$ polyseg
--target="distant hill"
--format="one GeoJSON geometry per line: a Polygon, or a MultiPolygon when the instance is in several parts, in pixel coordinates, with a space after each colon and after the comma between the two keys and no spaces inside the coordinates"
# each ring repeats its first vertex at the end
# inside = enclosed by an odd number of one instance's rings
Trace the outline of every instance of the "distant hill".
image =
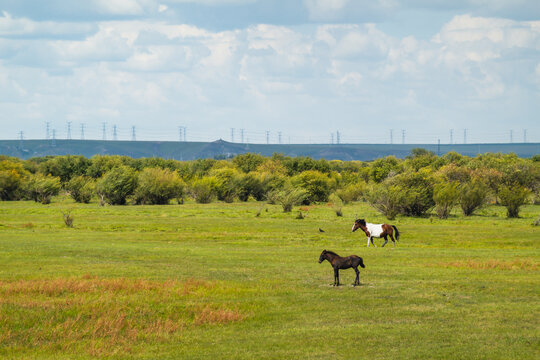
{"type": "Polygon", "coordinates": [[[218,158],[229,157],[248,152],[258,153],[265,156],[270,156],[274,153],[281,153],[288,156],[307,156],[317,159],[323,158],[329,160],[359,160],[366,161],[391,155],[402,158],[410,154],[412,148],[424,148],[440,155],[453,151],[469,156],[474,156],[480,153],[514,153],[521,157],[530,157],[536,154],[540,154],[540,143],[468,144],[443,145],[429,144],[344,144],[337,145],[323,144],[250,144],[231,143],[221,140],[210,142],[136,141],[69,140],[56,140],[54,146],[51,141],[43,140],[0,140],[0,154],[12,156],[24,159],[49,155],[82,155],[86,157],[91,157],[98,154],[105,155],[126,155],[134,158],[149,157],[156,157],[181,160],[191,160],[199,158],[218,158]]]}

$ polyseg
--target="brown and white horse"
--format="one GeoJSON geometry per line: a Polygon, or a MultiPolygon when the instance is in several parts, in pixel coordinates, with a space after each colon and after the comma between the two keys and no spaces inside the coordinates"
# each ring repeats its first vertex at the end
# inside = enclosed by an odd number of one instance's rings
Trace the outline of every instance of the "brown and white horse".
{"type": "Polygon", "coordinates": [[[399,241],[399,232],[396,226],[387,224],[374,224],[368,223],[363,219],[356,219],[354,225],[353,223],[352,232],[356,231],[358,228],[362,229],[367,236],[367,247],[369,247],[370,243],[377,247],[373,242],[373,237],[383,238],[386,240],[382,246],[383,247],[387,244],[388,240],[388,235],[393,242],[395,248],[395,242],[393,234],[395,229],[395,239],[399,241]]]}

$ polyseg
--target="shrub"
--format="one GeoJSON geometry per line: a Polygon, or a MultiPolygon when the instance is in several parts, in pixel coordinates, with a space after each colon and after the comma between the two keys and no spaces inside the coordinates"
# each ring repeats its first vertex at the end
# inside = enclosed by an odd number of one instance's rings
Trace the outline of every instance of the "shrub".
{"type": "Polygon", "coordinates": [[[501,205],[505,206],[507,210],[507,218],[517,218],[519,215],[519,209],[522,205],[526,204],[530,191],[524,187],[516,184],[511,186],[502,185],[499,189],[499,196],[501,201],[501,205]]]}
{"type": "Polygon", "coordinates": [[[111,170],[104,175],[97,184],[97,192],[102,195],[102,198],[112,205],[126,205],[127,197],[133,194],[137,185],[137,176],[134,170],[126,166],[122,165],[111,170]]]}
{"type": "Polygon", "coordinates": [[[447,219],[453,207],[458,203],[459,193],[458,189],[459,185],[457,182],[445,182],[443,183],[438,183],[434,186],[434,190],[433,197],[435,204],[435,211],[438,217],[442,219],[447,219]]]}
{"type": "Polygon", "coordinates": [[[183,195],[184,186],[183,182],[177,173],[168,169],[154,168],[146,168],[141,172],[139,174],[137,187],[135,191],[135,200],[137,204],[168,204],[169,200],[175,198],[180,199],[183,195]]]}
{"type": "Polygon", "coordinates": [[[401,202],[398,208],[400,214],[408,216],[423,216],[434,207],[433,194],[433,186],[429,169],[424,169],[417,172],[408,172],[400,174],[392,178],[387,179],[385,183],[399,186],[402,190],[401,202]]]}
{"type": "Polygon", "coordinates": [[[24,190],[26,197],[43,204],[49,204],[51,200],[52,196],[57,196],[61,188],[60,180],[58,177],[46,176],[38,173],[30,175],[24,185],[24,190]]]}
{"type": "Polygon", "coordinates": [[[21,189],[23,184],[23,177],[29,174],[24,169],[22,164],[18,162],[14,161],[6,160],[2,160],[0,163],[0,200],[16,200],[20,197],[21,193],[21,189]]]}
{"type": "Polygon", "coordinates": [[[205,177],[203,178],[194,180],[191,185],[190,189],[190,193],[197,203],[209,203],[213,201],[216,196],[217,180],[213,177],[205,177]]]}
{"type": "Polygon", "coordinates": [[[460,195],[459,196],[459,202],[464,215],[468,216],[472,215],[475,211],[485,205],[487,200],[488,192],[487,186],[477,179],[473,179],[472,181],[462,184],[459,188],[460,195]]]}
{"type": "Polygon", "coordinates": [[[237,195],[237,183],[240,173],[236,169],[228,168],[222,168],[211,171],[211,174],[215,177],[216,181],[216,190],[217,198],[222,201],[229,203],[233,202],[237,195]]]}
{"type": "Polygon", "coordinates": [[[404,189],[397,185],[382,184],[370,186],[366,192],[366,199],[370,204],[372,206],[380,212],[390,220],[393,220],[399,214],[404,195],[404,189]]]}
{"type": "Polygon", "coordinates": [[[236,167],[244,173],[248,173],[256,170],[258,166],[262,164],[266,160],[262,155],[251,153],[242,154],[237,156],[232,160],[236,167]]]}
{"type": "Polygon", "coordinates": [[[347,185],[340,189],[336,190],[335,194],[343,201],[343,203],[347,204],[354,201],[360,201],[365,191],[367,186],[365,182],[358,182],[360,183],[355,183],[347,185]]]}
{"type": "Polygon", "coordinates": [[[69,194],[76,202],[81,203],[89,203],[95,191],[95,183],[92,178],[87,176],[81,175],[80,176],[74,177],[67,183],[65,187],[69,194]]]}
{"type": "Polygon", "coordinates": [[[293,185],[304,189],[306,193],[306,199],[307,203],[319,201],[325,202],[328,201],[328,197],[335,186],[335,182],[326,175],[316,170],[309,170],[301,173],[293,178],[292,181],[293,185]]]}
{"type": "Polygon", "coordinates": [[[65,212],[61,211],[63,216],[64,222],[67,227],[73,227],[74,216],[72,215],[71,214],[71,210],[69,210],[64,213],[65,212]]]}
{"type": "Polygon", "coordinates": [[[247,201],[250,196],[253,196],[256,200],[260,201],[264,199],[264,192],[263,185],[260,179],[254,174],[250,173],[239,177],[236,182],[236,191],[238,198],[242,201],[247,201]]]}
{"type": "Polygon", "coordinates": [[[292,187],[289,183],[283,189],[274,191],[268,195],[272,200],[274,202],[281,205],[283,209],[283,212],[291,212],[294,205],[299,205],[303,202],[307,195],[306,191],[304,189],[292,187]]]}
{"type": "Polygon", "coordinates": [[[399,172],[401,168],[398,160],[393,156],[389,156],[382,159],[378,159],[374,161],[371,165],[370,170],[370,176],[372,180],[378,183],[382,182],[384,180],[390,176],[399,172]]]}

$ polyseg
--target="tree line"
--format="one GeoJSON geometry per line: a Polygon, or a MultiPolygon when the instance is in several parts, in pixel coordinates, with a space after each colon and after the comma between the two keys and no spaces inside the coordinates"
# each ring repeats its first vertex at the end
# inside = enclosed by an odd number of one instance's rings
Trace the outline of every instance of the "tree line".
{"type": "Polygon", "coordinates": [[[424,216],[433,212],[440,218],[447,218],[454,208],[459,207],[466,217],[488,203],[496,203],[506,207],[508,217],[517,217],[521,206],[527,203],[540,203],[540,154],[528,159],[511,154],[490,153],[469,157],[453,152],[440,156],[423,149],[413,149],[410,156],[402,160],[391,156],[368,162],[359,161],[317,160],[307,157],[290,157],[277,154],[267,157],[252,153],[243,154],[227,160],[205,159],[181,161],[158,158],[146,158],[136,159],[125,156],[97,155],[91,158],[73,155],[37,157],[26,160],[0,155],[0,200],[32,200],[46,204],[63,190],[77,202],[88,203],[96,198],[102,205],[151,204],[167,204],[175,200],[180,204],[189,196],[199,203],[246,201],[250,199],[280,204],[287,213],[296,205],[330,201],[339,217],[343,203],[365,200],[391,220],[397,215],[424,216]]]}

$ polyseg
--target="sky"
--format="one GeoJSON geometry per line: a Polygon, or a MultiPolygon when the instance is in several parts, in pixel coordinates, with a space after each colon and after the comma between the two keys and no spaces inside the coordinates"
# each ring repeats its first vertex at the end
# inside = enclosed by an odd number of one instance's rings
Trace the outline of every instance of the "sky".
{"type": "Polygon", "coordinates": [[[258,143],[328,143],[340,139],[340,143],[431,143],[540,142],[540,0],[123,0],[0,0],[0,139],[43,139],[54,135],[56,139],[105,139],[132,140],[134,128],[136,140],[191,141],[211,141],[219,139],[258,143]]]}

